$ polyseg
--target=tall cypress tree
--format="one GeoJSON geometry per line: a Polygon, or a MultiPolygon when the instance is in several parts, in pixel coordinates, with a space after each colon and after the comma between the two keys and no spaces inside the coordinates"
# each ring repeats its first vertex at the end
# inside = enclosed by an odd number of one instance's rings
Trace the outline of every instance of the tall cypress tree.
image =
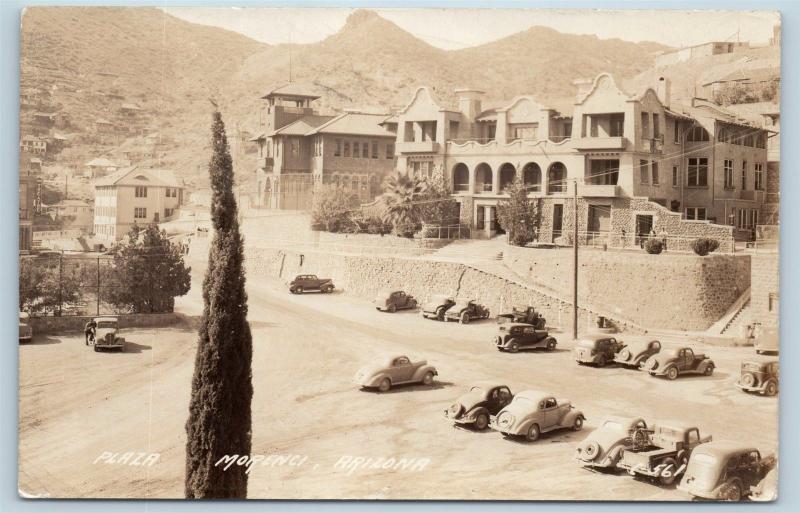
{"type": "Polygon", "coordinates": [[[247,301],[243,263],[243,242],[239,229],[236,200],[233,191],[233,167],[221,114],[215,106],[212,129],[213,154],[209,166],[212,195],[211,215],[214,231],[203,288],[204,309],[201,324],[192,385],[189,416],[186,426],[187,435],[185,493],[186,498],[247,498],[247,467],[232,464],[226,471],[224,465],[214,466],[224,456],[249,455],[251,450],[252,350],[251,332],[247,319],[247,301]]]}

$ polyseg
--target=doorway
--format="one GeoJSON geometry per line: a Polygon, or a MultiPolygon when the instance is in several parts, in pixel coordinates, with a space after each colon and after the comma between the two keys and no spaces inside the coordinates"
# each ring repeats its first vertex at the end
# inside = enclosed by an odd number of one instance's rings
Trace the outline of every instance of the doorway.
{"type": "Polygon", "coordinates": [[[562,236],[563,226],[563,204],[555,204],[553,207],[553,234],[552,232],[553,241],[558,238],[562,236]]]}
{"type": "Polygon", "coordinates": [[[635,230],[636,238],[635,243],[643,247],[646,240],[648,239],[653,228],[653,215],[645,215],[637,214],[635,220],[635,230]]]}

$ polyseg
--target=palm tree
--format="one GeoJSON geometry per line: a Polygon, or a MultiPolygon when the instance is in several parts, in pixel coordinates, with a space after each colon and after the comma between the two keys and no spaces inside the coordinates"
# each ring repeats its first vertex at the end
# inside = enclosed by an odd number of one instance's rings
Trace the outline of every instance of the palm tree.
{"type": "Polygon", "coordinates": [[[384,193],[382,197],[384,208],[382,219],[394,227],[395,232],[398,236],[411,237],[420,228],[420,206],[418,202],[423,199],[428,187],[425,180],[415,175],[409,170],[403,171],[399,170],[387,177],[383,185],[384,193]]]}

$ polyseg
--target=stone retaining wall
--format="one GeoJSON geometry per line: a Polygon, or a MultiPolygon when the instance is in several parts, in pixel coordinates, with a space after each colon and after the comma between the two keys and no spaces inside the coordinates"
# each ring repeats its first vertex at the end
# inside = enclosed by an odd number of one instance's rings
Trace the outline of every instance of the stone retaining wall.
{"type": "MultiPolygon", "coordinates": [[[[714,254],[704,257],[688,254],[665,254],[655,255],[634,251],[604,251],[597,249],[581,249],[579,261],[579,297],[587,298],[598,308],[609,309],[649,328],[704,330],[717,321],[750,285],[750,254],[714,254]]],[[[542,249],[508,246],[504,251],[504,263],[525,279],[563,294],[571,294],[573,271],[571,249],[542,249]]]]}
{"type": "MultiPolygon", "coordinates": [[[[31,317],[31,323],[34,333],[51,333],[82,332],[86,323],[95,316],[47,316],[43,317],[31,317]]],[[[120,328],[147,327],[161,327],[173,325],[179,322],[180,316],[174,313],[169,313],[165,314],[135,314],[117,315],[120,328]]]]}

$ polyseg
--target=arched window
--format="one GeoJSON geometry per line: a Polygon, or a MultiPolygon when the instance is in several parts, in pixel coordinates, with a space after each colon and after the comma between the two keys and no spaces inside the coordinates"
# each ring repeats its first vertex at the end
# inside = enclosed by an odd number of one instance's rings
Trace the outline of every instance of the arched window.
{"type": "Polygon", "coordinates": [[[493,176],[491,167],[487,163],[482,163],[475,167],[475,186],[474,193],[492,192],[493,176]]]}
{"type": "Polygon", "coordinates": [[[548,183],[547,194],[562,193],[566,191],[566,185],[565,181],[567,173],[566,172],[566,168],[564,164],[560,162],[553,162],[548,169],[548,183]]]}
{"type": "Polygon", "coordinates": [[[730,129],[726,127],[722,127],[719,132],[718,141],[722,143],[732,143],[733,135],[730,129]]]}
{"type": "Polygon", "coordinates": [[[703,127],[699,126],[695,126],[690,129],[688,133],[687,142],[709,142],[709,135],[707,131],[703,127]]]}
{"type": "Polygon", "coordinates": [[[453,192],[468,192],[469,188],[469,170],[465,163],[457,163],[453,169],[453,192]]]}
{"type": "Polygon", "coordinates": [[[516,169],[512,164],[508,163],[504,163],[499,169],[500,177],[499,175],[500,183],[500,191],[502,192],[514,182],[516,174],[516,169]]]}
{"type": "Polygon", "coordinates": [[[525,185],[529,192],[541,192],[541,182],[542,178],[541,174],[541,170],[538,164],[532,162],[525,165],[523,169],[523,180],[525,185]]]}

